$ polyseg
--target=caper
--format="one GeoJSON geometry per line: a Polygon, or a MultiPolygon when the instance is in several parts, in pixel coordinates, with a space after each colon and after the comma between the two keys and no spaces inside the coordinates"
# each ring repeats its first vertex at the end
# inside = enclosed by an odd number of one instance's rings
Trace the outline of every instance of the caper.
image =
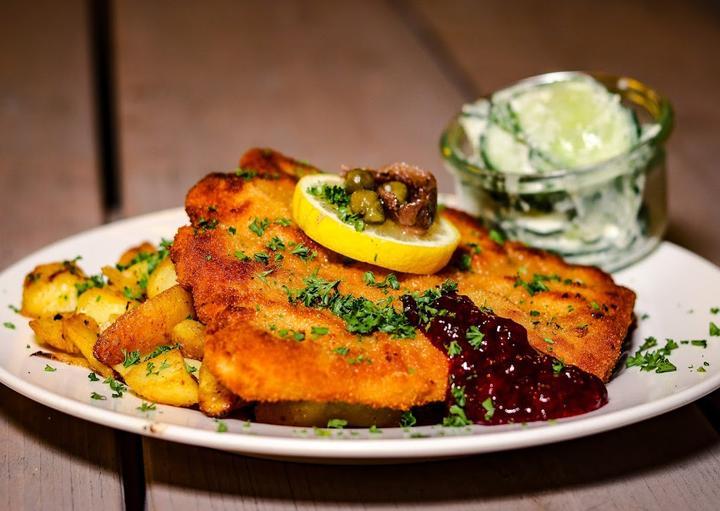
{"type": "Polygon", "coordinates": [[[408,190],[407,185],[402,182],[398,181],[391,181],[383,184],[383,190],[393,194],[401,204],[406,202],[408,194],[408,190]]]}
{"type": "Polygon", "coordinates": [[[375,179],[369,171],[362,169],[354,169],[349,171],[348,171],[345,177],[345,187],[347,192],[352,193],[356,191],[365,189],[368,190],[373,189],[375,185],[375,179]]]}
{"type": "Polygon", "coordinates": [[[353,213],[363,215],[363,220],[369,223],[382,223],[385,219],[385,213],[381,202],[376,192],[362,189],[352,193],[350,199],[350,208],[353,213]]]}
{"type": "Polygon", "coordinates": [[[370,206],[365,213],[363,217],[364,221],[369,223],[380,224],[385,221],[385,213],[382,205],[378,199],[378,202],[370,206]]]}

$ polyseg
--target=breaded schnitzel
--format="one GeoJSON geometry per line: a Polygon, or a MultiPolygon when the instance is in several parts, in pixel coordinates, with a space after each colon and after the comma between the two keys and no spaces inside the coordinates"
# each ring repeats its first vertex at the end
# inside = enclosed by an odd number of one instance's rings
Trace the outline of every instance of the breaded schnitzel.
{"type": "Polygon", "coordinates": [[[435,275],[397,274],[398,286],[382,288],[368,284],[366,272],[372,271],[376,282],[384,282],[390,271],[349,260],[311,241],[290,219],[291,198],[298,177],[318,170],[272,151],[254,149],[244,155],[235,174],[209,174],[189,191],[185,205],[192,224],[178,230],[171,253],[180,284],[191,292],[199,319],[208,326],[204,362],[224,385],[247,401],[334,401],[402,409],[445,399],[448,369],[446,355],[434,347],[422,333],[403,330],[399,296],[411,292],[422,293],[450,278],[458,283],[458,292],[471,297],[477,305],[492,308],[498,315],[513,319],[527,329],[530,343],[538,350],[608,380],[633,317],[634,292],[614,284],[610,276],[595,268],[568,265],[558,257],[511,242],[501,243],[475,220],[464,214],[447,208],[443,213],[461,231],[462,241],[453,263],[435,275]],[[331,296],[353,311],[353,321],[326,308],[310,306],[331,296]],[[383,333],[363,326],[381,319],[386,327],[383,333]]]}

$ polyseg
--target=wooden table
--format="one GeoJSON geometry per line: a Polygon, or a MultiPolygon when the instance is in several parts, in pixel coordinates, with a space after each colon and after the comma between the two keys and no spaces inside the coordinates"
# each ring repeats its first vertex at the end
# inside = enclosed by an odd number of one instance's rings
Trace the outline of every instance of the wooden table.
{"type": "MultiPolygon", "coordinates": [[[[720,10],[706,3],[529,1],[271,2],[72,1],[28,3],[13,0],[0,3],[0,139],[1,268],[39,246],[110,219],[181,205],[186,189],[207,171],[230,169],[247,146],[267,145],[334,170],[344,163],[373,165],[405,159],[439,172],[442,190],[451,191],[448,176],[442,172],[436,141],[444,124],[463,102],[523,76],[556,69],[600,69],[635,76],[650,83],[674,100],[678,125],[670,143],[670,239],[720,264],[720,218],[716,204],[719,192],[720,62],[713,49],[720,47],[720,10]]],[[[328,467],[264,461],[129,435],[75,419],[32,402],[3,387],[0,392],[0,509],[175,509],[370,509],[415,507],[425,509],[717,509],[720,504],[720,394],[644,423],[596,436],[555,445],[449,461],[391,467],[328,467]]]]}

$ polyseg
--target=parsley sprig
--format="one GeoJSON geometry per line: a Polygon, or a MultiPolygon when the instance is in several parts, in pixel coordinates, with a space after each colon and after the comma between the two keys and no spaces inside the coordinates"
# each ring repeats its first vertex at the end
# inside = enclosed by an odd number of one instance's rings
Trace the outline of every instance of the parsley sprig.
{"type": "Polygon", "coordinates": [[[664,347],[653,351],[647,351],[651,348],[657,346],[657,339],[653,337],[648,337],[633,356],[628,357],[626,363],[626,367],[639,367],[641,371],[645,371],[659,373],[671,372],[676,370],[676,367],[668,358],[672,351],[678,348],[678,344],[672,339],[667,339],[664,347]]]}

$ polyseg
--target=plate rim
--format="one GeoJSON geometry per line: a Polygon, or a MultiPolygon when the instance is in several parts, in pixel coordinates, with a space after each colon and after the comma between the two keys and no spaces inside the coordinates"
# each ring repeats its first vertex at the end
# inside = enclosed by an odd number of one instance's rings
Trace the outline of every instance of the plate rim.
{"type": "MultiPolygon", "coordinates": [[[[535,446],[588,436],[626,426],[669,412],[699,399],[720,387],[720,372],[710,376],[686,389],[658,399],[600,415],[589,414],[536,427],[511,429],[482,435],[459,433],[439,437],[407,438],[373,438],[365,439],[321,437],[306,437],[262,435],[252,431],[219,433],[215,431],[132,416],[118,411],[99,408],[52,391],[26,380],[10,371],[0,362],[0,382],[19,394],[48,407],[100,425],[164,440],[244,454],[320,461],[348,460],[417,459],[461,456],[535,446]]],[[[61,244],[72,243],[75,239],[109,229],[121,228],[130,223],[152,220],[159,222],[184,214],[184,208],[178,207],[144,214],[93,227],[45,245],[6,267],[0,273],[0,279],[6,274],[18,271],[40,252],[51,251],[61,244]]],[[[701,256],[672,242],[663,240],[656,250],[666,247],[718,272],[720,268],[701,256]]],[[[645,258],[616,273],[620,274],[642,262],[645,258]]]]}

